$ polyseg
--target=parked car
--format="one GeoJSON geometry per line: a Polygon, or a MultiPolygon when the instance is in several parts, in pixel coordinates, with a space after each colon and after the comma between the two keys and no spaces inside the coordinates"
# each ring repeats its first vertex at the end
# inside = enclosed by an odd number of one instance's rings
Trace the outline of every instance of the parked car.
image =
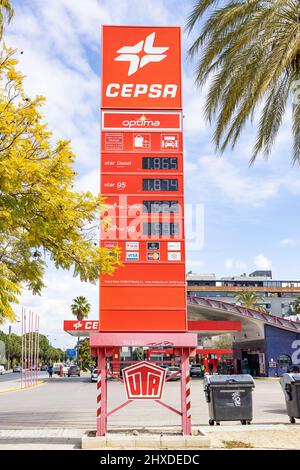
{"type": "Polygon", "coordinates": [[[19,366],[14,366],[13,368],[13,372],[16,373],[20,373],[21,371],[21,367],[19,366]]]}
{"type": "Polygon", "coordinates": [[[80,377],[80,367],[77,365],[73,365],[71,366],[70,366],[67,373],[68,377],[72,376],[76,376],[80,377]]]}
{"type": "Polygon", "coordinates": [[[175,366],[170,366],[167,368],[166,377],[170,379],[168,380],[180,380],[181,377],[180,368],[175,366]],[[173,376],[174,377],[170,378],[169,377],[173,376]],[[173,375],[177,373],[177,375],[173,375]]]}
{"type": "Polygon", "coordinates": [[[203,373],[201,366],[201,364],[197,363],[192,363],[190,367],[190,376],[192,377],[194,376],[203,377],[204,374],[203,373]]]}
{"type": "Polygon", "coordinates": [[[48,365],[44,364],[46,365],[42,365],[40,368],[40,371],[47,371],[48,369],[48,365]]]}
{"type": "Polygon", "coordinates": [[[97,381],[98,373],[98,369],[96,368],[94,368],[91,373],[91,382],[95,382],[97,381]]]}
{"type": "Polygon", "coordinates": [[[3,365],[0,365],[0,375],[4,375],[6,373],[5,369],[3,365]]]}

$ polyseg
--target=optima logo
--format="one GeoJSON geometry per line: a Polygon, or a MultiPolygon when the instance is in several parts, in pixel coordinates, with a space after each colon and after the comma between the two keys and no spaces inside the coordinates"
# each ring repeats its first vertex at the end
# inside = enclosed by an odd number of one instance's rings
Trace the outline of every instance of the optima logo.
{"type": "Polygon", "coordinates": [[[160,121],[156,120],[150,120],[145,117],[144,115],[139,118],[141,119],[125,120],[122,121],[122,125],[125,127],[132,128],[141,127],[148,128],[159,127],[160,125],[160,121]]]}

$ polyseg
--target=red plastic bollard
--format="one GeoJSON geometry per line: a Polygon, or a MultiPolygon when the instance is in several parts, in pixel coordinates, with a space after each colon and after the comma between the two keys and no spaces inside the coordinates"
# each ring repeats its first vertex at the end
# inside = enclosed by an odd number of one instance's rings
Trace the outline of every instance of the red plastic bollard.
{"type": "Polygon", "coordinates": [[[63,366],[60,366],[60,377],[63,377],[63,366]]]}

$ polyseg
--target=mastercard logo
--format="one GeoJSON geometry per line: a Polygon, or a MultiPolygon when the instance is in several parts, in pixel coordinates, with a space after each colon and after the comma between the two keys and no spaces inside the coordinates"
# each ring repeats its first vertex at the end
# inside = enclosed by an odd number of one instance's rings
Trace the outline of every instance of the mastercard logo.
{"type": "Polygon", "coordinates": [[[154,252],[152,253],[147,253],[147,259],[152,261],[156,261],[160,260],[160,252],[154,252]]]}

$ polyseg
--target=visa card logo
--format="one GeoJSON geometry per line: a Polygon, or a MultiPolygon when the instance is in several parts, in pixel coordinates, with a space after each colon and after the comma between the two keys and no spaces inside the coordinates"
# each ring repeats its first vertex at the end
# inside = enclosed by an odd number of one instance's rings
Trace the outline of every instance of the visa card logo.
{"type": "Polygon", "coordinates": [[[138,261],[139,259],[139,252],[126,252],[126,260],[129,261],[138,261]]]}

